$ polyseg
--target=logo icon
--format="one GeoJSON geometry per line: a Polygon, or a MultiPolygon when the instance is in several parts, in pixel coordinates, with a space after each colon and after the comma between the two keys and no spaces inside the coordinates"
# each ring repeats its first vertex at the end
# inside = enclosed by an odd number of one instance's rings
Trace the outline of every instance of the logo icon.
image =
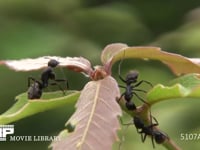
{"type": "Polygon", "coordinates": [[[6,136],[10,134],[14,134],[14,125],[0,125],[0,141],[6,141],[6,136]]]}

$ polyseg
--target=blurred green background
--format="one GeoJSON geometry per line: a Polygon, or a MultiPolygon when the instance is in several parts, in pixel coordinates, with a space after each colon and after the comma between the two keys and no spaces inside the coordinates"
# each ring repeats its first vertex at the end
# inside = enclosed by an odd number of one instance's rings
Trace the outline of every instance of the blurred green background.
{"type": "MultiPolygon", "coordinates": [[[[119,42],[126,43],[131,46],[144,45],[159,46],[164,50],[181,54],[190,57],[200,57],[200,0],[188,0],[184,1],[178,0],[170,0],[166,1],[156,0],[122,0],[45,0],[41,1],[33,0],[0,0],[0,60],[27,58],[28,57],[32,58],[49,55],[65,56],[81,56],[90,60],[93,65],[100,64],[100,57],[101,51],[107,44],[119,42]]],[[[152,113],[156,117],[160,124],[160,128],[165,132],[179,145],[185,150],[191,149],[198,150],[200,146],[199,140],[187,141],[180,141],[180,133],[196,133],[200,134],[200,120],[199,115],[200,111],[199,107],[200,103],[197,99],[193,100],[184,99],[183,101],[178,100],[162,102],[153,106],[152,113]]],[[[57,135],[64,127],[65,122],[73,112],[73,108],[67,111],[64,105],[63,107],[26,118],[14,123],[15,127],[15,135],[57,135]]],[[[3,66],[0,66],[0,113],[4,112],[14,104],[15,96],[27,90],[27,76],[33,76],[39,79],[40,71],[28,72],[15,72],[3,66]]],[[[140,70],[140,79],[148,80],[154,84],[161,83],[166,84],[175,77],[164,65],[159,62],[153,61],[146,62],[139,60],[126,60],[121,67],[123,77],[129,69],[134,69],[140,70]]],[[[123,139],[121,150],[129,150],[138,149],[149,150],[153,149],[150,139],[148,137],[144,145],[140,140],[140,135],[136,134],[135,126],[130,126],[126,131],[126,127],[122,126],[122,131],[119,138],[123,139]]],[[[22,150],[46,150],[50,142],[0,142],[0,149],[13,150],[19,149],[22,150]]],[[[81,89],[88,80],[79,74],[64,70],[65,75],[69,82],[71,89],[81,89]]],[[[113,75],[118,80],[117,73],[118,65],[116,64],[113,69],[113,75]]],[[[63,78],[63,72],[56,68],[56,72],[59,78],[63,78]]],[[[162,146],[156,145],[156,150],[165,150],[162,146]]],[[[125,115],[124,122],[128,122],[132,119],[125,115]]],[[[114,145],[115,150],[119,150],[119,142],[114,145]]]]}

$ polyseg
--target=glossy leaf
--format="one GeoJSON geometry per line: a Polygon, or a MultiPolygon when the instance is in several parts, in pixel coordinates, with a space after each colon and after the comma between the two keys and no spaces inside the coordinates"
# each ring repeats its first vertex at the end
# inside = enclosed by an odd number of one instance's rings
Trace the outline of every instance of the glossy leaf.
{"type": "Polygon", "coordinates": [[[117,61],[122,59],[131,58],[137,58],[149,60],[148,59],[154,60],[158,60],[164,63],[165,64],[177,75],[185,74],[190,73],[200,73],[200,65],[198,64],[196,59],[194,59],[188,58],[178,54],[166,52],[161,50],[159,47],[152,47],[148,46],[144,47],[129,47],[124,44],[120,44],[119,43],[115,44],[112,44],[107,46],[102,53],[101,58],[102,63],[106,66],[107,66],[107,70],[110,71],[113,64],[117,61]]]}
{"type": "Polygon", "coordinates": [[[147,95],[147,99],[148,103],[153,104],[164,100],[177,99],[179,98],[180,100],[187,97],[190,98],[200,98],[200,78],[199,74],[189,74],[191,75],[186,75],[182,77],[178,78],[171,83],[175,83],[174,84],[170,86],[165,86],[160,84],[156,85],[153,89],[149,91],[147,95]]]}
{"type": "Polygon", "coordinates": [[[200,74],[192,73],[193,74],[188,74],[175,79],[171,81],[170,80],[170,85],[172,85],[178,83],[184,86],[185,87],[190,88],[194,88],[200,85],[200,74]]]}
{"type": "Polygon", "coordinates": [[[43,95],[42,99],[28,100],[27,97],[27,93],[24,93],[16,97],[17,102],[8,110],[4,113],[0,115],[0,124],[7,124],[21,119],[38,113],[41,112],[56,108],[60,106],[66,105],[66,106],[70,107],[75,103],[79,96],[79,92],[77,91],[67,91],[65,96],[64,97],[62,92],[57,92],[43,93],[43,95]]]}
{"type": "Polygon", "coordinates": [[[120,107],[116,101],[116,99],[120,94],[118,86],[115,80],[110,76],[109,76],[101,80],[96,81],[92,81],[87,84],[82,91],[79,99],[76,105],[77,109],[75,113],[72,116],[67,123],[68,124],[70,123],[75,126],[75,130],[65,138],[52,144],[53,150],[58,150],[62,149],[69,150],[108,150],[112,149],[112,144],[117,138],[116,130],[120,128],[119,123],[117,117],[122,114],[120,107]]]}

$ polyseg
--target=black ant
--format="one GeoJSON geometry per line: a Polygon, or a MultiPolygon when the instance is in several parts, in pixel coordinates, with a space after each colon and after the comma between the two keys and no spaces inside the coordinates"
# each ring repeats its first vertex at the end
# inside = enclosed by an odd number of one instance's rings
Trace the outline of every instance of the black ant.
{"type": "Polygon", "coordinates": [[[139,74],[137,71],[131,71],[127,74],[125,80],[122,76],[121,78],[120,71],[120,66],[123,60],[122,59],[119,65],[118,74],[118,75],[121,81],[125,83],[127,85],[125,86],[119,85],[120,88],[124,88],[125,90],[125,92],[120,96],[119,100],[124,96],[125,101],[126,99],[126,106],[128,110],[134,110],[136,109],[136,105],[130,100],[132,99],[134,95],[140,100],[144,103],[148,105],[149,105],[149,104],[137,95],[136,91],[142,92],[146,93],[146,91],[139,89],[136,88],[142,84],[142,83],[146,83],[150,85],[152,88],[152,84],[149,82],[144,80],[138,81],[137,81],[139,74]]]}
{"type": "Polygon", "coordinates": [[[169,137],[165,134],[160,131],[154,129],[154,127],[159,125],[158,122],[154,116],[153,118],[156,123],[153,123],[149,125],[145,126],[144,122],[138,117],[135,116],[133,119],[133,121],[135,125],[136,129],[139,134],[141,134],[141,138],[142,142],[144,142],[146,138],[147,135],[151,136],[151,137],[153,148],[155,148],[154,140],[155,140],[157,144],[163,144],[161,143],[165,142],[166,139],[169,139],[169,137]]]}
{"type": "Polygon", "coordinates": [[[67,87],[68,89],[68,83],[65,79],[55,79],[55,74],[53,70],[53,68],[54,68],[60,63],[57,60],[53,59],[52,59],[48,62],[48,67],[46,69],[45,68],[41,74],[41,81],[36,80],[35,78],[31,77],[28,78],[28,88],[29,86],[28,93],[28,98],[31,99],[38,99],[40,98],[42,94],[42,90],[47,87],[48,87],[49,83],[49,79],[50,80],[56,81],[54,82],[49,84],[52,85],[57,85],[62,92],[63,90],[63,95],[64,94],[66,93],[64,91],[57,82],[64,82],[66,81],[67,87]],[[33,83],[30,85],[32,79],[33,83]]]}
{"type": "Polygon", "coordinates": [[[126,100],[126,106],[128,110],[134,110],[136,109],[136,105],[130,100],[132,99],[134,95],[140,100],[145,103],[148,104],[147,102],[142,99],[142,98],[137,95],[136,91],[138,91],[146,93],[146,91],[139,89],[135,88],[137,87],[143,83],[145,82],[146,83],[152,86],[153,85],[149,82],[144,80],[142,80],[138,82],[137,80],[139,73],[136,71],[132,71],[127,74],[126,79],[123,79],[119,74],[119,77],[121,80],[122,81],[127,85],[125,86],[120,85],[118,86],[125,89],[125,90],[124,94],[123,92],[120,98],[119,97],[119,101],[124,95],[124,99],[126,100]]]}

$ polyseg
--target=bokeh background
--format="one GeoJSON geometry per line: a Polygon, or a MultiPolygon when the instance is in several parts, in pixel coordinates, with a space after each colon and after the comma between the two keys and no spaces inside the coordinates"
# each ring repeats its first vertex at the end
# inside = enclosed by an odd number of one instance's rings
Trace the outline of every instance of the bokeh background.
{"type": "MultiPolygon", "coordinates": [[[[100,57],[101,51],[107,44],[119,42],[126,43],[131,46],[145,45],[158,46],[167,51],[181,54],[190,57],[200,57],[200,0],[170,0],[166,1],[158,0],[77,0],[45,0],[41,1],[35,0],[0,0],[0,60],[27,58],[32,58],[49,55],[64,56],[81,56],[90,60],[93,65],[100,65],[100,57]]],[[[191,149],[196,150],[200,149],[200,140],[186,141],[180,140],[180,133],[195,133],[200,134],[200,120],[199,116],[200,112],[200,101],[197,99],[191,100],[185,99],[162,102],[153,106],[152,113],[156,117],[160,124],[160,128],[165,132],[179,145],[185,150],[191,149]]],[[[65,122],[72,113],[74,109],[67,109],[64,105],[63,107],[26,118],[14,123],[15,127],[15,135],[57,135],[64,127],[65,122]]],[[[4,112],[15,103],[15,96],[27,90],[27,76],[33,76],[39,79],[40,71],[28,72],[15,72],[9,69],[4,66],[0,66],[0,113],[4,112]]],[[[123,77],[130,69],[137,69],[140,73],[140,79],[145,79],[155,84],[159,83],[166,84],[175,77],[168,68],[159,62],[153,61],[146,62],[139,60],[125,60],[121,67],[123,77]]],[[[127,130],[123,125],[119,138],[124,139],[122,143],[121,150],[141,149],[145,150],[149,150],[153,149],[149,137],[144,144],[140,141],[140,137],[136,132],[134,126],[130,126],[127,130]]],[[[0,149],[5,150],[36,150],[44,150],[48,149],[49,142],[0,142],[0,149]]],[[[88,80],[79,74],[64,70],[64,75],[60,69],[55,70],[60,79],[64,76],[69,80],[70,88],[80,90],[88,80]]],[[[117,80],[118,65],[116,64],[113,69],[113,75],[117,80]]],[[[124,114],[123,122],[130,122],[131,118],[124,114]]],[[[116,143],[112,149],[119,150],[119,143],[116,143]]],[[[165,150],[162,146],[156,145],[156,150],[165,150]]]]}

